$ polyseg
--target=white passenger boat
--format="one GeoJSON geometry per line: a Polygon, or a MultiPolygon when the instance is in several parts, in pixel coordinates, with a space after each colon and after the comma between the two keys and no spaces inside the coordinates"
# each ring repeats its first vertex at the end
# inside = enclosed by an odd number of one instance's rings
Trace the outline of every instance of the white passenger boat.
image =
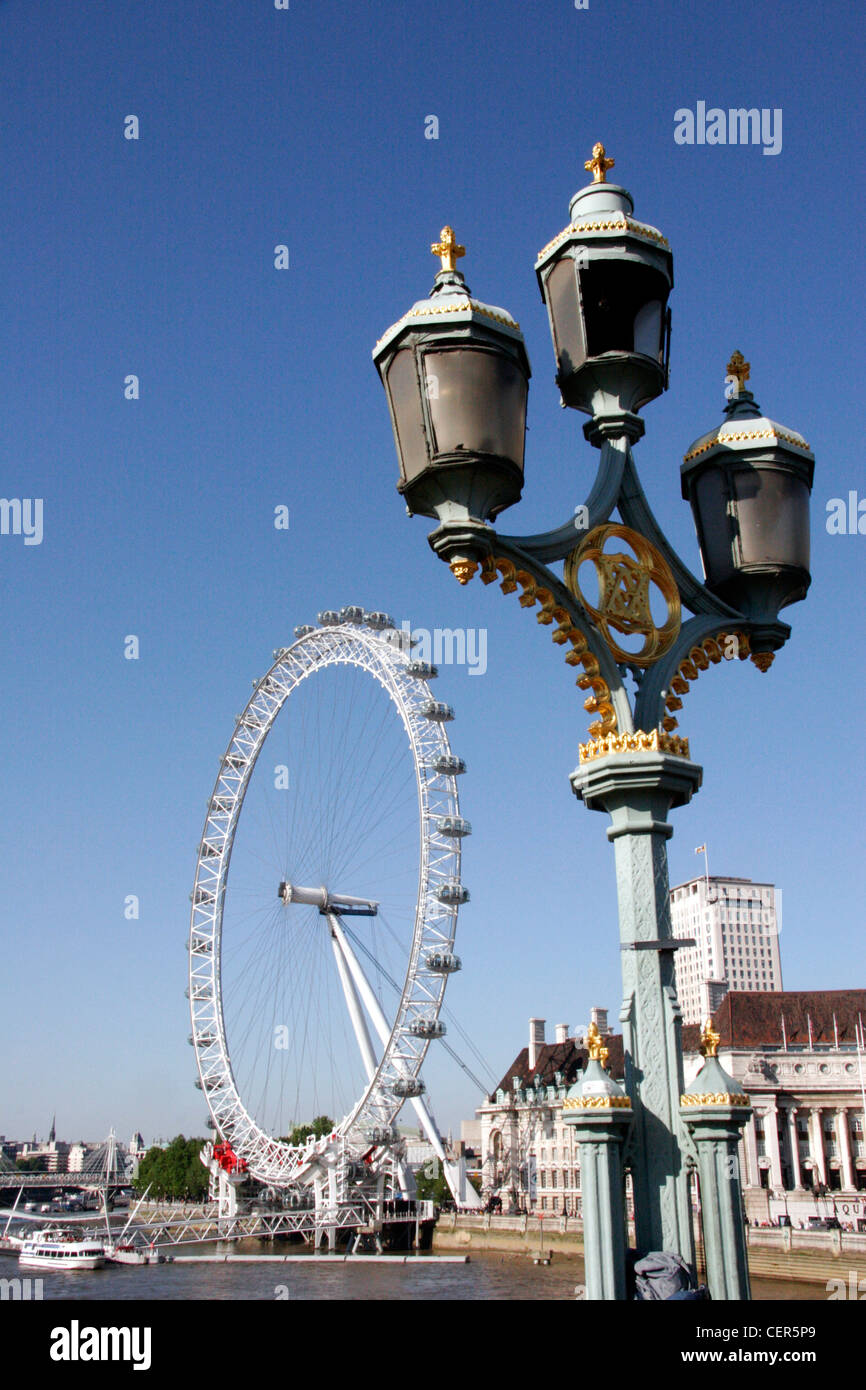
{"type": "Polygon", "coordinates": [[[157,1251],[154,1245],[137,1244],[133,1242],[105,1246],[105,1255],[108,1262],[130,1265],[145,1265],[166,1263],[166,1257],[157,1251]]]}
{"type": "Polygon", "coordinates": [[[80,1238],[71,1232],[60,1230],[44,1230],[22,1241],[19,1253],[19,1266],[32,1269],[67,1271],[80,1269],[84,1270],[100,1268],[105,1262],[105,1251],[103,1242],[96,1238],[87,1236],[80,1238]]]}

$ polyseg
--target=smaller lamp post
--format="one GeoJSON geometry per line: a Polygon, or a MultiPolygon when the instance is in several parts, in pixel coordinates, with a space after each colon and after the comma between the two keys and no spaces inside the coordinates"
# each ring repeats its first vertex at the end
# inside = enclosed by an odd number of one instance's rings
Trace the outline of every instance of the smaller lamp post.
{"type": "Polygon", "coordinates": [[[606,182],[606,172],[615,162],[605,157],[604,146],[598,143],[585,167],[594,173],[594,182],[576,193],[570,203],[570,225],[542,250],[535,265],[540,289],[547,307],[557,362],[557,381],[564,404],[592,415],[596,424],[602,419],[619,420],[628,415],[634,439],[643,434],[643,423],[633,413],[660,395],[667,386],[670,318],[667,302],[673,283],[672,255],[666,239],[654,229],[634,222],[632,197],[624,187],[606,182]]]}
{"type": "Polygon", "coordinates": [[[609,1054],[594,1022],[588,1032],[589,1061],[581,1079],[569,1091],[563,1103],[563,1122],[570,1126],[579,1144],[586,1286],[586,1299],[591,1300],[624,1300],[626,1296],[626,1251],[628,1243],[625,1215],[622,1158],[623,1144],[633,1118],[631,1100],[603,1068],[609,1054]]]}
{"type": "Polygon", "coordinates": [[[746,1237],[743,1219],[743,1197],[738,1148],[742,1132],[752,1113],[749,1097],[738,1091],[735,1083],[718,1062],[717,1052],[720,1039],[708,1018],[701,1036],[701,1046],[705,1060],[696,1078],[681,1097],[680,1116],[695,1146],[700,1183],[701,1213],[709,1290],[713,1300],[741,1300],[750,1298],[746,1237]]]}
{"type": "MultiPolygon", "coordinates": [[[[728,380],[735,388],[725,411],[726,419],[719,427],[696,440],[687,451],[681,470],[682,495],[691,503],[707,586],[716,596],[759,624],[774,624],[780,609],[805,597],[810,583],[809,498],[814,472],[814,458],[803,436],[765,417],[745,383],[749,378],[750,366],[737,351],[728,363],[728,380]]],[[[752,632],[752,650],[761,651],[760,633],[752,632]]]]}
{"type": "Polygon", "coordinates": [[[522,496],[526,407],[530,366],[519,324],[504,310],[475,300],[454,262],[466,252],[447,225],[430,251],[443,261],[428,299],[417,302],[377,343],[373,356],[388,398],[400,468],[398,488],[407,502],[407,511],[454,523],[473,519],[476,525],[492,519],[522,496]]]}

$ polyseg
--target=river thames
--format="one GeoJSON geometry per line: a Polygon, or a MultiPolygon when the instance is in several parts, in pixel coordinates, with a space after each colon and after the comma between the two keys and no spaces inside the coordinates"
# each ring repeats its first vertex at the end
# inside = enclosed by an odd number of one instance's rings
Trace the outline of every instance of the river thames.
{"type": "MultiPolygon", "coordinates": [[[[469,1263],[449,1263],[431,1257],[408,1264],[379,1262],[309,1261],[223,1264],[182,1262],[142,1267],[107,1266],[101,1270],[46,1274],[41,1284],[44,1301],[66,1300],[267,1301],[464,1301],[573,1300],[583,1277],[583,1261],[577,1256],[555,1255],[549,1267],[535,1266],[530,1255],[481,1252],[470,1255],[469,1263]]],[[[827,1293],[824,1284],[754,1279],[751,1290],[755,1301],[826,1301],[827,1293]]],[[[18,1272],[15,1258],[0,1258],[0,1275],[8,1278],[18,1272]]],[[[244,1253],[255,1253],[255,1242],[244,1243],[244,1253]]]]}

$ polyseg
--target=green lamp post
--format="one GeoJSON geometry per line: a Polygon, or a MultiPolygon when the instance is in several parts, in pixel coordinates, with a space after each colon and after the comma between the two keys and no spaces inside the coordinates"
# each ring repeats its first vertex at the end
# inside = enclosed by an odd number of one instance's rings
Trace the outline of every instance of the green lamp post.
{"type": "MultiPolygon", "coordinates": [[[[400,466],[399,489],[411,510],[439,520],[428,542],[463,585],[477,574],[535,612],[576,673],[591,723],[570,783],[587,808],[607,813],[615,857],[623,982],[622,1022],[629,1118],[622,1156],[633,1181],[637,1254],[667,1250],[695,1263],[687,1162],[706,1140],[684,1116],[681,1014],[675,991],[674,951],[691,943],[672,937],[667,860],[670,809],[689,803],[703,775],[677,725],[683,697],[703,671],[725,659],[749,659],[764,673],[791,633],[778,611],[804,596],[809,585],[808,506],[815,460],[803,436],[764,417],[745,386],[749,366],[736,353],[727,378],[736,388],[721,425],[696,440],[684,457],[681,489],[692,505],[705,578],[702,584],[670,546],[643,493],[632,451],[646,428],[639,412],[668,387],[672,254],[663,233],[636,217],[629,191],[606,180],[613,163],[599,143],[585,166],[594,179],[571,200],[569,225],[540,252],[535,269],[549,316],[562,403],[587,415],[584,436],[599,453],[597,476],[584,501],[560,526],[537,536],[504,536],[490,525],[522,493],[528,361],[520,329],[508,312],[474,300],[454,262],[463,252],[449,227],[431,248],[443,261],[432,291],[385,333],[372,354],[388,398],[400,466]]],[[[607,1196],[590,1203],[598,1233],[587,1256],[589,1297],[621,1298],[626,1224],[607,1196]]],[[[720,1228],[717,1283],[727,1297],[748,1298],[748,1281],[727,1215],[720,1228]]],[[[613,1153],[619,1150],[624,1107],[612,1106],[592,1147],[592,1170],[614,1191],[613,1153]]],[[[584,1105],[577,1121],[589,1136],[593,1124],[584,1105]]],[[[722,1200],[710,1184],[710,1206],[722,1200]]]]}

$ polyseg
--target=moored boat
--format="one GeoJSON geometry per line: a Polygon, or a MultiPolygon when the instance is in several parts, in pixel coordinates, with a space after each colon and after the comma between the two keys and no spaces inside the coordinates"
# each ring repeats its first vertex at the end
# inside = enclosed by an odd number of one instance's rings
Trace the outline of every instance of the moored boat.
{"type": "Polygon", "coordinates": [[[102,1241],[92,1237],[79,1238],[70,1231],[57,1230],[44,1230],[25,1239],[19,1248],[19,1266],[23,1268],[64,1271],[97,1269],[105,1264],[105,1249],[102,1241]]]}
{"type": "Polygon", "coordinates": [[[110,1262],[127,1265],[147,1265],[165,1263],[167,1258],[158,1252],[153,1245],[141,1245],[130,1242],[106,1247],[105,1252],[106,1259],[110,1262]]]}

